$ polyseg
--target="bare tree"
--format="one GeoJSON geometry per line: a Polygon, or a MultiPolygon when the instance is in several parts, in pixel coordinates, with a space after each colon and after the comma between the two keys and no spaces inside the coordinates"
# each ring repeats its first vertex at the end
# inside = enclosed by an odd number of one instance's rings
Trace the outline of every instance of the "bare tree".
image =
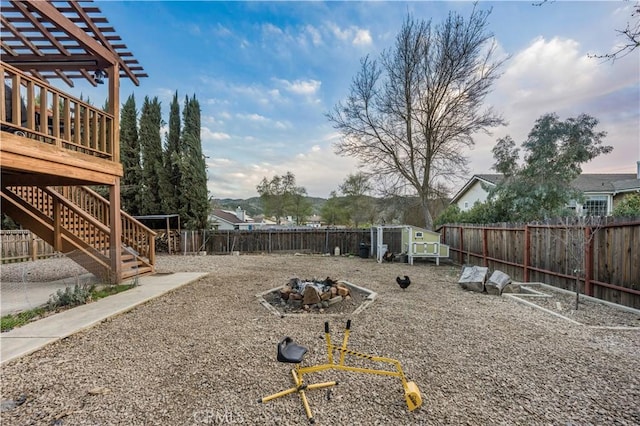
{"type": "Polygon", "coordinates": [[[554,239],[559,241],[565,247],[566,269],[565,273],[569,275],[573,275],[575,279],[575,295],[574,310],[579,310],[579,306],[580,294],[584,294],[584,286],[581,281],[586,282],[586,272],[588,268],[587,264],[590,260],[586,255],[596,235],[602,226],[602,218],[598,216],[580,216],[572,218],[566,218],[563,222],[564,227],[558,228],[558,234],[555,234],[554,239]]]}
{"type": "Polygon", "coordinates": [[[496,60],[496,47],[491,33],[487,32],[487,18],[491,11],[479,11],[474,8],[468,20],[452,12],[442,24],[435,26],[430,22],[418,21],[408,16],[397,36],[394,47],[382,53],[378,61],[366,56],[361,62],[361,70],[354,76],[347,99],[337,104],[327,116],[343,137],[335,146],[337,154],[356,157],[373,172],[373,176],[391,184],[394,194],[411,191],[419,198],[424,216],[424,225],[430,230],[434,225],[428,201],[439,194],[439,189],[454,177],[464,175],[468,161],[465,152],[474,144],[473,135],[505,123],[491,108],[481,110],[482,103],[499,74],[499,68],[506,58],[496,60]]]}
{"type": "Polygon", "coordinates": [[[636,2],[631,9],[630,21],[628,21],[626,27],[623,29],[617,29],[616,31],[623,41],[616,48],[613,52],[606,54],[595,54],[589,55],[590,57],[601,58],[614,61],[628,55],[640,46],[640,2],[636,2]]]}
{"type": "MultiPolygon", "coordinates": [[[[640,2],[636,2],[631,8],[630,19],[624,29],[617,29],[615,30],[622,39],[623,41],[617,46],[613,52],[605,54],[589,54],[589,58],[599,58],[614,61],[628,55],[635,50],[640,47],[640,2]]],[[[542,1],[531,3],[535,6],[541,6],[547,3],[552,3],[548,0],[540,0],[542,1]]]]}

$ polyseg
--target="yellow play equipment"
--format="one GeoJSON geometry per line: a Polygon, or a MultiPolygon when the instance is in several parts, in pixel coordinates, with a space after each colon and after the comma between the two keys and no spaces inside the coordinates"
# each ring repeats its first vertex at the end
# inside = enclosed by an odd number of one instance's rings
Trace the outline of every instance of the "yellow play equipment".
{"type": "Polygon", "coordinates": [[[305,384],[303,378],[305,374],[333,369],[353,372],[373,374],[397,377],[401,380],[404,391],[406,403],[409,411],[413,411],[422,405],[422,397],[417,385],[412,381],[408,382],[401,367],[400,362],[390,358],[375,356],[350,350],[347,346],[351,325],[351,320],[347,320],[342,346],[337,346],[331,343],[329,323],[325,321],[325,336],[328,354],[328,363],[304,367],[300,365],[308,349],[293,342],[290,337],[286,337],[279,342],[277,349],[277,358],[279,362],[295,364],[291,372],[295,386],[291,388],[266,397],[261,398],[258,402],[265,403],[271,400],[294,393],[299,393],[309,422],[314,424],[314,419],[306,396],[304,391],[329,387],[337,385],[338,381],[333,381],[314,384],[305,384]],[[356,367],[345,365],[345,358],[346,354],[376,362],[382,362],[391,364],[395,367],[395,371],[356,367]],[[339,352],[339,361],[334,360],[334,352],[339,352]]]}

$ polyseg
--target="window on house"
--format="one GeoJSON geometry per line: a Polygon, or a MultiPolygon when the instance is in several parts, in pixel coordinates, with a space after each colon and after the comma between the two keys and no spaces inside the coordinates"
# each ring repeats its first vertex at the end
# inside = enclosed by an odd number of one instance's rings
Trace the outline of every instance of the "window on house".
{"type": "Polygon", "coordinates": [[[466,201],[464,203],[464,208],[466,211],[469,207],[469,203],[470,202],[466,201]]]}
{"type": "Polygon", "coordinates": [[[608,202],[606,196],[594,196],[587,199],[584,204],[583,208],[583,212],[585,216],[606,216],[608,212],[608,202]]]}

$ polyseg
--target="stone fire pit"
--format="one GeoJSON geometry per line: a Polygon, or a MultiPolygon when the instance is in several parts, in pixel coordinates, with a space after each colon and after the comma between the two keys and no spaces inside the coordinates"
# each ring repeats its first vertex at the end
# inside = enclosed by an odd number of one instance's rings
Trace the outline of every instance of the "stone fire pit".
{"type": "Polygon", "coordinates": [[[296,314],[314,313],[334,315],[345,314],[357,314],[372,302],[377,295],[375,292],[342,280],[335,280],[328,277],[322,280],[316,278],[308,279],[291,278],[286,284],[257,295],[260,303],[276,315],[281,316],[296,314]]]}

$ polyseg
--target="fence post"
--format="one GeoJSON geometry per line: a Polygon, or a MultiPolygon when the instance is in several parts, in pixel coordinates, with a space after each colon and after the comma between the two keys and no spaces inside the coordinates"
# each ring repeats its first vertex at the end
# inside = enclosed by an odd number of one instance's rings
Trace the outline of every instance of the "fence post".
{"type": "Polygon", "coordinates": [[[37,252],[38,250],[36,238],[33,233],[32,235],[31,233],[31,260],[34,261],[38,259],[37,252]]]}
{"type": "Polygon", "coordinates": [[[528,224],[526,224],[524,230],[524,251],[523,258],[524,256],[523,263],[523,279],[524,283],[529,282],[529,271],[530,249],[530,228],[528,224]]]}
{"type": "Polygon", "coordinates": [[[592,229],[590,226],[585,226],[584,233],[584,238],[587,243],[585,246],[584,260],[585,264],[584,266],[585,272],[585,294],[589,296],[593,296],[593,290],[591,282],[592,269],[593,261],[593,252],[592,229]]]}
{"type": "Polygon", "coordinates": [[[464,264],[464,251],[463,232],[463,227],[464,226],[460,225],[459,230],[460,249],[459,256],[460,260],[460,264],[464,264]]]}
{"type": "Polygon", "coordinates": [[[483,242],[482,240],[483,260],[483,265],[484,267],[488,267],[488,259],[487,261],[488,253],[488,248],[487,233],[487,229],[483,225],[482,230],[482,236],[483,242]]]}

